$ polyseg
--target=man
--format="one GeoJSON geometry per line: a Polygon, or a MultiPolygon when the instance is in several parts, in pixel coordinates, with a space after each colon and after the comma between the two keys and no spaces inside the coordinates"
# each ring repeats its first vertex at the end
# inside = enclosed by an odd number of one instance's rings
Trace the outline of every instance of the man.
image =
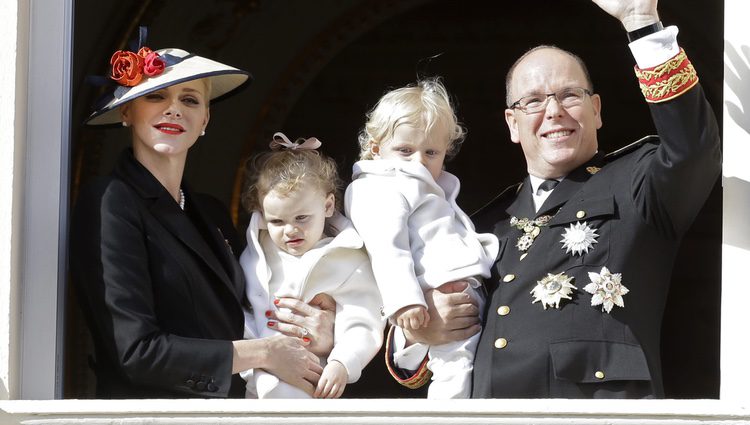
{"type": "MultiPolygon", "coordinates": [[[[676,27],[662,29],[656,9],[657,0],[592,0],[625,26],[637,64],[636,72],[660,137],[644,139],[608,155],[598,152],[597,129],[602,126],[600,97],[594,91],[586,69],[579,57],[555,47],[541,46],[524,54],[508,71],[506,120],[513,142],[522,146],[529,174],[524,182],[494,199],[474,217],[478,231],[495,231],[502,247],[491,278],[485,282],[489,292],[484,328],[475,359],[472,398],[558,397],[581,398],[641,398],[664,397],[659,347],[661,322],[674,258],[682,238],[710,192],[720,172],[721,158],[717,124],[691,64],[676,42],[676,27]]],[[[435,326],[395,338],[396,353],[387,360],[404,369],[419,369],[415,374],[392,372],[405,385],[416,386],[428,380],[423,366],[418,368],[422,343],[400,348],[413,342],[437,343],[465,330],[445,325],[450,320],[437,320],[435,326]],[[439,335],[449,329],[451,336],[439,335]]],[[[461,287],[453,283],[450,288],[429,295],[446,308],[431,308],[430,317],[460,316],[466,326],[466,305],[452,293],[461,287]]]]}

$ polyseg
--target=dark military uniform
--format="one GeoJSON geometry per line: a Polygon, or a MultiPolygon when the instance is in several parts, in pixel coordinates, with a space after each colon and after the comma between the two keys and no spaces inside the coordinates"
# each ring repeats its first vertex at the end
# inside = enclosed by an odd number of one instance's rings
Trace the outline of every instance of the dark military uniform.
{"type": "Polygon", "coordinates": [[[721,159],[719,134],[715,118],[700,86],[696,86],[669,102],[649,105],[661,139],[652,137],[607,156],[599,154],[567,176],[552,192],[539,211],[535,213],[528,177],[518,188],[498,197],[473,217],[479,232],[493,231],[501,241],[500,253],[491,278],[485,281],[490,294],[485,315],[486,321],[475,358],[473,398],[523,398],[546,397],[595,398],[646,398],[663,396],[662,375],[660,362],[660,328],[673,264],[680,241],[709,194],[720,172],[721,159]],[[621,273],[621,283],[629,291],[621,296],[625,307],[613,306],[608,314],[600,305],[592,306],[592,295],[583,288],[604,271],[603,266],[613,274],[621,273]],[[530,293],[547,274],[560,274],[575,286],[569,298],[560,297],[559,308],[536,301],[530,293]],[[511,217],[533,219],[549,215],[549,221],[541,224],[525,256],[516,244],[524,231],[510,224],[511,217]],[[595,242],[583,243],[578,251],[567,252],[562,241],[575,242],[575,238],[563,236],[578,222],[596,233],[595,242]]]}

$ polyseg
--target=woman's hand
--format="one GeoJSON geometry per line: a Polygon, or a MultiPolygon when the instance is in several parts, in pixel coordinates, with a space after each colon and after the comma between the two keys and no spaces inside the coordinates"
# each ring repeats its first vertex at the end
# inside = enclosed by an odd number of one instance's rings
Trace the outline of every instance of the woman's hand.
{"type": "Polygon", "coordinates": [[[426,292],[425,297],[428,306],[429,322],[426,327],[412,330],[403,329],[407,340],[407,346],[415,342],[435,345],[467,339],[481,330],[478,307],[476,302],[468,293],[463,292],[469,284],[465,280],[447,283],[426,292]]]}
{"type": "Polygon", "coordinates": [[[340,362],[333,360],[324,368],[316,390],[313,396],[316,398],[338,398],[343,394],[348,378],[348,373],[345,367],[340,362]]]}
{"type": "Polygon", "coordinates": [[[333,347],[333,333],[336,304],[331,296],[324,294],[318,294],[308,304],[293,298],[280,298],[275,301],[275,305],[279,310],[269,312],[268,316],[269,320],[267,324],[270,328],[275,329],[285,335],[301,338],[310,343],[306,348],[316,355],[322,357],[328,357],[333,347]]]}
{"type": "Polygon", "coordinates": [[[319,382],[323,369],[320,365],[318,357],[309,351],[301,340],[297,338],[279,335],[266,338],[267,347],[267,364],[261,368],[282,380],[312,395],[319,382]]]}
{"type": "Polygon", "coordinates": [[[240,340],[233,341],[233,357],[232,372],[237,373],[249,369],[263,369],[284,381],[312,395],[318,383],[323,369],[320,365],[318,357],[306,349],[308,343],[298,338],[281,335],[258,339],[240,340]]]}

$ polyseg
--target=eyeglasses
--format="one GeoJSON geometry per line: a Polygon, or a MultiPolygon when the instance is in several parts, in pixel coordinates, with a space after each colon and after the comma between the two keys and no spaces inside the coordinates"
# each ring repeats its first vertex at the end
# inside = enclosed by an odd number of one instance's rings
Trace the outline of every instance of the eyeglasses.
{"type": "Polygon", "coordinates": [[[527,114],[533,114],[543,111],[547,106],[551,97],[555,98],[559,105],[566,109],[579,105],[582,103],[586,95],[591,96],[593,93],[587,89],[578,87],[572,88],[565,88],[553,93],[545,94],[534,94],[523,97],[509,106],[510,109],[518,109],[527,114]]]}

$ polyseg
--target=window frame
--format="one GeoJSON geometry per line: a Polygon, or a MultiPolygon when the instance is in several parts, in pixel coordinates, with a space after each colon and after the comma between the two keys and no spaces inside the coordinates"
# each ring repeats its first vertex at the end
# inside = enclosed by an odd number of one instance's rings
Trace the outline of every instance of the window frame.
{"type": "MultiPolygon", "coordinates": [[[[67,265],[67,232],[69,188],[71,93],[73,22],[73,0],[40,0],[28,2],[28,22],[18,21],[19,39],[25,25],[28,25],[26,59],[19,48],[18,61],[28,60],[25,156],[25,180],[23,186],[22,242],[20,295],[19,376],[18,396],[22,399],[56,399],[62,397],[63,368],[64,308],[67,265]]],[[[18,0],[19,10],[26,2],[18,0]]]]}
{"type": "Polygon", "coordinates": [[[15,150],[25,152],[23,183],[13,193],[13,200],[22,199],[23,211],[20,221],[20,267],[17,297],[9,301],[17,313],[18,344],[2,348],[19,361],[18,380],[10,383],[9,394],[21,400],[0,402],[0,418],[8,415],[15,420],[37,414],[87,417],[101,414],[153,416],[171,412],[177,415],[213,416],[227,413],[227,419],[252,412],[281,417],[290,414],[295,417],[318,416],[345,423],[347,414],[369,418],[371,412],[392,412],[395,417],[416,419],[420,412],[461,422],[467,419],[493,418],[512,423],[520,418],[545,418],[543,423],[569,423],[570,418],[589,418],[594,424],[597,417],[607,423],[621,423],[610,416],[631,415],[665,422],[680,418],[710,417],[717,420],[750,419],[745,393],[750,374],[745,359],[750,351],[748,338],[731,338],[730,335],[742,335],[750,321],[750,310],[745,305],[746,288],[744,264],[750,264],[750,238],[736,236],[750,233],[750,169],[741,159],[750,157],[750,128],[744,128],[728,112],[728,104],[750,105],[750,81],[732,81],[733,65],[725,53],[730,49],[741,53],[750,46],[750,36],[742,19],[750,8],[743,0],[724,0],[725,69],[724,99],[723,116],[724,153],[723,190],[722,298],[721,351],[721,399],[694,402],[667,400],[648,403],[643,401],[525,400],[503,403],[475,400],[457,401],[448,408],[430,401],[420,401],[416,413],[411,402],[388,400],[341,400],[326,404],[307,400],[291,410],[285,403],[241,404],[232,400],[188,402],[123,401],[119,402],[60,400],[50,404],[23,400],[53,400],[62,397],[62,371],[64,298],[67,272],[67,215],[69,202],[71,87],[74,0],[18,0],[18,62],[29,61],[16,70],[28,68],[26,98],[18,97],[17,101],[25,103],[25,140],[16,139],[15,150]]]}

